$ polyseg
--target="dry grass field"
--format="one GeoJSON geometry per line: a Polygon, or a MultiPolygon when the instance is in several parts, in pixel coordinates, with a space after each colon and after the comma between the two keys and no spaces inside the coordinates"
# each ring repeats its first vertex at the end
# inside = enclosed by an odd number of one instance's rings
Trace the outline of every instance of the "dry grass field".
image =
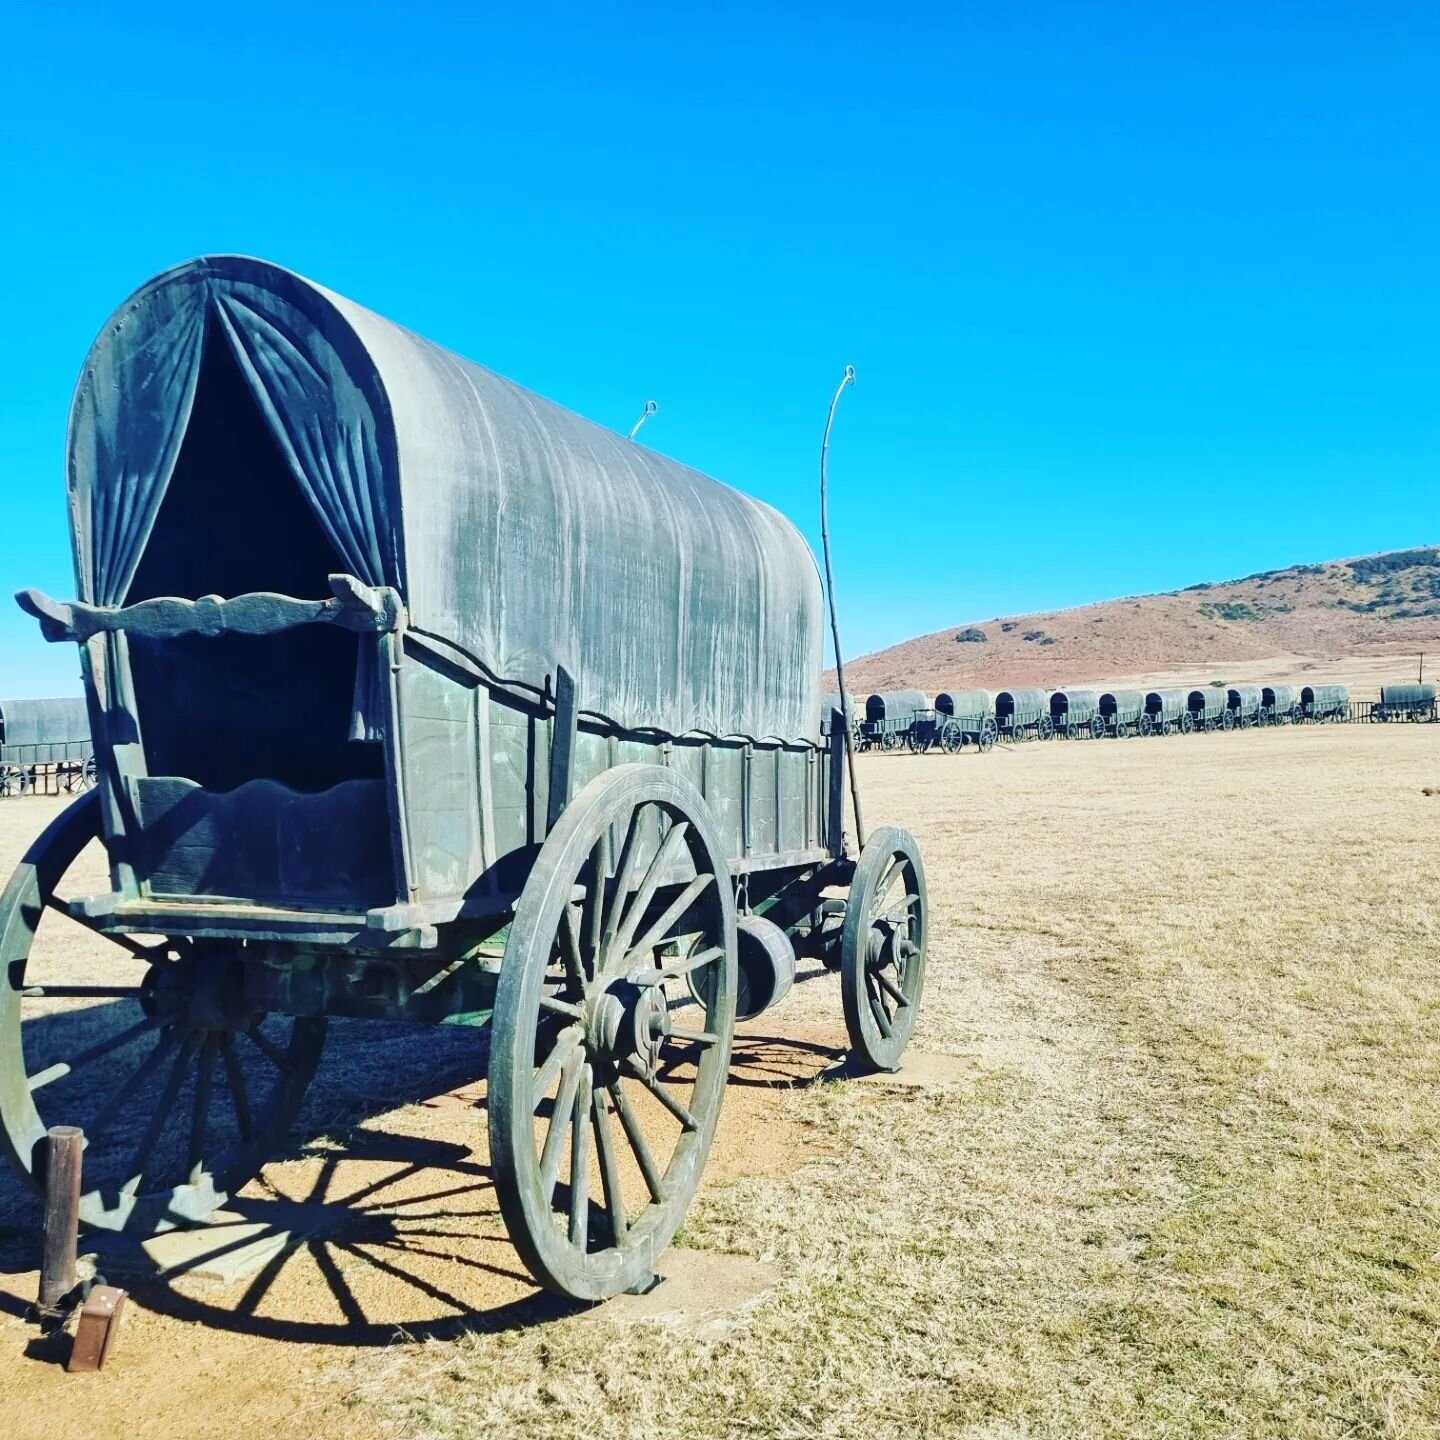
{"type": "MultiPolygon", "coordinates": [[[[531,1298],[485,1200],[483,1086],[464,1083],[464,1052],[436,1059],[406,1031],[371,1045],[341,1033],[292,1151],[266,1173],[270,1192],[343,1200],[393,1183],[390,1205],[354,1200],[361,1227],[343,1245],[307,1245],[256,1286],[144,1285],[115,1365],[99,1378],[65,1377],[14,1314],[34,1278],[24,1254],[29,1203],[0,1185],[8,1308],[0,1317],[7,1434],[505,1437],[1133,1437],[1428,1437],[1440,1432],[1440,794],[1440,727],[1313,728],[1162,740],[999,747],[991,756],[861,757],[867,820],[906,823],[923,844],[932,910],[928,983],[917,1045],[964,1059],[954,1082],[912,1092],[807,1080],[820,1067],[840,1017],[837,981],[808,979],[753,1032],[683,1244],[765,1258],[780,1269],[780,1288],[721,1339],[590,1321],[531,1298]],[[812,1048],[785,1054],[768,1037],[799,1036],[812,1048]],[[334,1300],[338,1272],[353,1309],[334,1300]],[[440,1168],[408,1174],[416,1155],[440,1168]]],[[[7,865],[52,808],[40,800],[0,804],[0,859],[7,865]]]]}

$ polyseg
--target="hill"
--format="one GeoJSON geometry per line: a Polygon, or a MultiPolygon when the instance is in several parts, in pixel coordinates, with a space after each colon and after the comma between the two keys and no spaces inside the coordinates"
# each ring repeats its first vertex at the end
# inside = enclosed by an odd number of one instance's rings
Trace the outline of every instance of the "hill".
{"type": "Polygon", "coordinates": [[[1112,600],[1071,609],[968,621],[846,662],[847,687],[857,693],[912,686],[928,691],[965,686],[998,689],[1042,685],[1052,688],[1085,684],[1223,679],[1286,678],[1302,674],[1355,680],[1414,678],[1415,653],[1433,649],[1440,676],[1440,548],[1426,547],[1262,572],[1232,581],[1196,584],[1178,591],[1112,600]]]}

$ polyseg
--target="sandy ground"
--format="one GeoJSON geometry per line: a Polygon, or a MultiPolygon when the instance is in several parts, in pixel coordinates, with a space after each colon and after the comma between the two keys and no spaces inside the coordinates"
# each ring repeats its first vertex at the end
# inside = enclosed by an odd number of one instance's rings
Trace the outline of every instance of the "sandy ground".
{"type": "MultiPolygon", "coordinates": [[[[1440,1410],[1422,1376],[1434,1358],[1372,1360],[1366,1375],[1388,1424],[1355,1424],[1346,1354],[1377,1354],[1359,1317],[1340,1341],[1316,1340],[1319,1375],[1269,1388],[1244,1355],[1200,1358],[1189,1327],[1110,1351],[1110,1324],[1075,1298],[1145,1311],[1130,1274],[1190,1192],[1186,1127],[1213,1115],[1229,1136],[1257,1123],[1172,1066],[1188,1054],[1261,1053],[1299,1111],[1318,1064],[1292,1011],[1329,1003],[1292,958],[1320,944],[1371,975],[1395,953],[1393,935],[1416,936],[1415,969],[1389,979],[1434,991],[1440,835],[1440,727],[1316,727],[1163,740],[998,747],[990,756],[861,757],[868,822],[909,824],[925,848],[932,913],[928,986],[916,1044],[973,1061],[977,1081],[929,1102],[839,1084],[807,1087],[843,1042],[837,981],[823,975],[800,982],[782,1007],[748,1027],[686,1242],[776,1260],[792,1283],[715,1374],[712,1354],[676,1346],[669,1409],[658,1416],[611,1384],[608,1359],[528,1283],[502,1231],[488,1184],[483,1095],[471,1037],[339,1025],[289,1147],[246,1194],[257,1207],[285,1198],[336,1209],[333,1226],[257,1276],[230,1287],[190,1279],[138,1284],[119,1355],[102,1377],[67,1377],[22,1315],[34,1291],[34,1202],[0,1180],[0,1343],[7,1351],[7,1431],[23,1440],[58,1430],[103,1436],[568,1434],[1423,1435],[1440,1410]],[[881,1312],[891,1366],[851,1373],[839,1336],[881,1312]],[[922,1371],[908,1372],[917,1334],[939,1336],[922,1371]],[[1196,1400],[1215,1378],[1235,1387],[1208,1410],[1196,1400]],[[1211,961],[1223,950],[1239,958],[1218,980],[1211,961]],[[1288,987],[1283,1006],[1263,986],[1278,974],[1288,987]],[[1382,926],[1393,943],[1362,952],[1382,926]]],[[[1402,1129],[1432,1081],[1436,1018],[1406,993],[1406,1083],[1394,1094],[1392,1126],[1402,1129]]],[[[1236,1241],[1156,1284],[1155,1304],[1184,1311],[1195,1275],[1218,1287],[1245,1247],[1236,1241]]],[[[0,862],[6,869],[57,806],[41,799],[0,803],[0,862]]],[[[1327,1082],[1325,1115],[1377,1103],[1363,1086],[1389,1076],[1371,1053],[1370,1067],[1327,1082]]],[[[109,961],[83,934],[55,946],[52,963],[72,976],[109,961]]],[[[1379,1003],[1367,990],[1325,1024],[1361,1023],[1379,1003]]],[[[1285,1151],[1298,1166],[1319,1133],[1305,1110],[1305,1143],[1285,1151]]],[[[1266,1224],[1289,1236],[1295,1219],[1280,1209],[1266,1224]]],[[[1396,1268],[1384,1283],[1410,1294],[1412,1281],[1396,1268]]],[[[1220,1346],[1220,1311],[1204,1344],[1220,1346]]]]}

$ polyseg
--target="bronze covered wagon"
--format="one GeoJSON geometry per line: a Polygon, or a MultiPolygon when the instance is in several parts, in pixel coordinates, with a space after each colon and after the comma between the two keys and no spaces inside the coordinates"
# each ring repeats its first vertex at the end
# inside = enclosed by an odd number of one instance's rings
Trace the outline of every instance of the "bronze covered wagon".
{"type": "Polygon", "coordinates": [[[609,432],[281,268],[227,256],[167,270],[122,304],[93,344],[72,404],[67,469],[79,600],[19,597],[50,639],[79,643],[100,783],[56,820],[23,861],[3,900],[0,1101],[8,1156],[27,1179],[47,1124],[81,1124],[89,1137],[82,1216],[89,1226],[138,1229],[203,1221],[258,1168],[296,1114],[332,1015],[488,1027],[488,1135],[495,1182],[512,1241],[541,1283],[575,1297],[603,1297],[647,1280],[693,1196],[718,1119],[735,1023],[785,993],[799,952],[837,968],[855,1059],[894,1068],[912,1031],[924,981],[926,904],[923,862],[909,834],[886,827],[851,856],[842,829],[843,725],[821,727],[822,595],[813,558],[793,525],[767,506],[609,432]],[[114,981],[49,987],[27,962],[45,910],[61,910],[116,942],[114,981]],[[29,1006],[61,999],[113,1000],[130,1018],[96,1042],[42,1055],[22,1022],[29,1006]],[[81,895],[64,875],[96,835],[108,854],[109,890],[81,895]]]}

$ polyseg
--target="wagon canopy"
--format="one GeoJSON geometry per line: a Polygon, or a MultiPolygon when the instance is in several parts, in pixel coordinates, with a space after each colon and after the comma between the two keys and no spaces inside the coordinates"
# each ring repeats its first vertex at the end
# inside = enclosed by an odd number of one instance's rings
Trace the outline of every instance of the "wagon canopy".
{"type": "Polygon", "coordinates": [[[1122,690],[1122,691],[1102,693],[1099,698],[1099,710],[1102,715],[1115,717],[1123,722],[1135,721],[1145,709],[1145,694],[1137,690],[1122,690]]]}
{"type": "Polygon", "coordinates": [[[1262,687],[1262,702],[1267,709],[1276,708],[1288,710],[1294,706],[1298,698],[1297,687],[1284,685],[1269,687],[1262,687]]]}
{"type": "Polygon", "coordinates": [[[1177,689],[1168,689],[1146,693],[1145,700],[1146,712],[1164,719],[1176,719],[1187,710],[1188,692],[1177,689]]]}
{"type": "Polygon", "coordinates": [[[930,706],[926,696],[917,690],[902,690],[870,694],[866,701],[866,721],[870,723],[885,721],[908,723],[920,712],[928,710],[930,706]]]}
{"type": "Polygon", "coordinates": [[[1382,705],[1427,705],[1436,701],[1437,689],[1433,683],[1413,683],[1388,684],[1380,687],[1380,700],[1382,705]]]}
{"type": "Polygon", "coordinates": [[[1187,700],[1189,711],[1193,714],[1208,718],[1220,716],[1229,705],[1229,690],[1216,687],[1208,687],[1190,691],[1187,700]]]}
{"type": "Polygon", "coordinates": [[[1229,708],[1243,714],[1253,714],[1262,704],[1262,688],[1254,685],[1241,685],[1228,688],[1227,701],[1229,708]]]}
{"type": "Polygon", "coordinates": [[[89,738],[89,724],[85,699],[69,698],[14,700],[0,700],[0,742],[9,745],[37,746],[85,743],[89,738]]]}
{"type": "Polygon", "coordinates": [[[1088,689],[1056,690],[1051,694],[1049,702],[1051,717],[1059,724],[1088,724],[1097,711],[1099,704],[1099,693],[1088,689]]]}
{"type": "Polygon", "coordinates": [[[995,705],[997,718],[1012,718],[1021,724],[1034,724],[1043,714],[1048,713],[1048,702],[1047,693],[1040,688],[997,692],[995,705]]]}
{"type": "Polygon", "coordinates": [[[981,719],[994,713],[994,698],[988,690],[972,689],[937,693],[933,707],[938,713],[959,719],[981,719]]]}
{"type": "MultiPolygon", "coordinates": [[[[145,551],[173,489],[193,529],[205,525],[204,495],[253,488],[256,508],[293,482],[322,529],[331,568],[400,592],[412,631],[453,648],[496,680],[538,692],[562,664],[575,676],[581,708],[627,728],[785,739],[814,738],[819,710],[821,595],[813,557],[795,528],[773,509],[563,409],[281,268],[252,259],[209,256],[169,270],[142,287],[110,318],[87,358],[71,409],[67,471],[80,598],[107,607],[146,597],[155,569],[145,551]],[[192,436],[224,436],[241,408],[278,459],[259,477],[212,442],[204,476],[171,484],[192,436]]],[[[320,572],[310,599],[328,594],[320,572]]]]}

